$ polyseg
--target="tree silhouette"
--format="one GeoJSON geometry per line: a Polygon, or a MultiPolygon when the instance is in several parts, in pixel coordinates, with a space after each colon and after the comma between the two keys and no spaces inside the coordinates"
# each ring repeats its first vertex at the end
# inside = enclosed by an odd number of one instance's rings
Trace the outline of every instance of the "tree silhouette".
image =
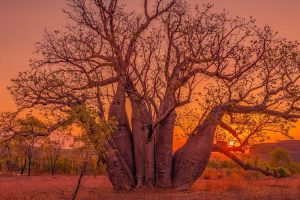
{"type": "Polygon", "coordinates": [[[32,69],[19,74],[18,78],[12,80],[11,92],[18,107],[18,112],[2,114],[2,133],[4,142],[19,134],[23,136],[32,135],[32,131],[21,130],[16,119],[27,110],[40,110],[48,119],[47,129],[33,132],[36,136],[46,136],[63,126],[67,126],[77,123],[81,124],[87,137],[96,150],[101,151],[103,161],[107,166],[110,179],[115,190],[127,190],[145,185],[166,188],[188,189],[203,172],[207,164],[212,151],[219,151],[230,157],[245,169],[263,170],[246,166],[233,152],[242,151],[248,146],[265,138],[269,132],[278,132],[286,134],[290,126],[300,117],[299,84],[300,71],[298,43],[289,41],[280,37],[268,27],[259,28],[255,24],[255,20],[233,17],[227,11],[215,12],[210,4],[190,9],[187,2],[178,0],[149,2],[144,0],[142,13],[129,11],[118,0],[69,0],[67,11],[68,23],[63,31],[46,32],[42,41],[36,44],[37,59],[32,60],[32,69]],[[187,142],[173,154],[173,139],[175,123],[182,116],[176,114],[180,109],[196,109],[200,111],[199,120],[190,133],[187,142]],[[236,146],[229,146],[218,140],[221,137],[235,141],[236,146]]]}

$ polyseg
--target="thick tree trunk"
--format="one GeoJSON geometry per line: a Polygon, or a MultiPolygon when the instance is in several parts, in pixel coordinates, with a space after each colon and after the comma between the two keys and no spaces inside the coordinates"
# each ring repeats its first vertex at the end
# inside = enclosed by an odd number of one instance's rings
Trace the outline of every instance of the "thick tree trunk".
{"type": "MultiPolygon", "coordinates": [[[[156,150],[156,184],[160,187],[164,188],[168,188],[172,187],[172,162],[173,140],[173,135],[176,116],[175,109],[160,123],[157,137],[156,150]]],[[[169,109],[175,105],[175,93],[172,89],[166,92],[166,93],[161,109],[161,113],[165,113],[169,109]]]]}
{"type": "MultiPolygon", "coordinates": [[[[134,99],[131,99],[132,111],[132,127],[134,146],[134,151],[135,165],[136,173],[137,187],[142,187],[145,180],[150,181],[154,179],[154,177],[146,177],[146,172],[147,170],[147,175],[151,175],[148,172],[154,169],[145,169],[151,166],[150,164],[154,159],[154,153],[152,153],[152,143],[149,139],[152,131],[150,126],[151,124],[151,118],[147,115],[149,114],[145,107],[143,103],[138,101],[134,99]],[[147,155],[146,153],[147,150],[147,155]]],[[[151,183],[146,183],[147,185],[151,185],[151,183]]]]}
{"type": "Polygon", "coordinates": [[[108,170],[108,174],[114,190],[131,190],[135,185],[134,173],[135,173],[134,165],[132,135],[129,128],[128,119],[126,111],[126,102],[125,91],[123,86],[119,81],[116,93],[112,102],[109,109],[109,119],[117,120],[118,126],[116,130],[108,140],[105,146],[105,154],[102,159],[106,165],[108,170]]]}
{"type": "Polygon", "coordinates": [[[134,184],[134,178],[130,170],[122,156],[118,151],[118,150],[113,147],[114,144],[110,141],[105,144],[105,154],[102,159],[105,164],[106,162],[108,174],[114,190],[118,191],[121,190],[130,190],[133,188],[134,184]]]}
{"type": "Polygon", "coordinates": [[[153,185],[154,177],[154,143],[152,139],[153,132],[152,127],[152,118],[147,106],[143,98],[139,94],[131,80],[127,76],[127,72],[122,71],[128,67],[128,63],[123,63],[120,67],[120,71],[117,70],[119,74],[119,84],[122,85],[128,96],[131,104],[132,111],[131,122],[132,127],[133,149],[135,167],[136,188],[142,187],[144,184],[152,186],[153,185]]]}
{"type": "Polygon", "coordinates": [[[206,167],[210,157],[212,150],[215,133],[217,126],[223,115],[223,111],[221,107],[217,107],[212,109],[202,124],[197,128],[195,134],[191,135],[185,145],[176,152],[173,157],[173,185],[176,189],[183,190],[189,189],[196,180],[203,172],[206,167]]]}
{"type": "Polygon", "coordinates": [[[154,142],[155,141],[151,140],[145,145],[145,181],[144,181],[146,186],[151,187],[153,187],[155,182],[155,165],[154,148],[154,142]]]}
{"type": "MultiPolygon", "coordinates": [[[[119,148],[115,142],[113,137],[109,137],[106,142],[104,146],[104,154],[101,154],[101,158],[102,162],[106,164],[109,178],[112,184],[114,190],[130,190],[135,186],[135,182],[134,177],[132,171],[128,165],[127,165],[126,161],[123,156],[118,149],[119,148]]],[[[95,121],[91,121],[88,123],[89,127],[89,131],[91,135],[91,142],[93,142],[95,146],[98,146],[98,141],[93,140],[92,134],[97,131],[96,127],[97,125],[95,121]]],[[[86,123],[85,121],[81,121],[82,123],[86,123]]],[[[119,149],[122,151],[125,149],[119,149]]]]}
{"type": "Polygon", "coordinates": [[[109,119],[113,119],[118,121],[118,126],[116,130],[112,135],[112,137],[115,143],[118,150],[124,159],[132,174],[134,174],[134,163],[133,154],[132,135],[129,128],[128,119],[125,106],[126,101],[124,88],[123,87],[121,83],[119,83],[117,89],[116,93],[112,102],[109,109],[109,119]]]}

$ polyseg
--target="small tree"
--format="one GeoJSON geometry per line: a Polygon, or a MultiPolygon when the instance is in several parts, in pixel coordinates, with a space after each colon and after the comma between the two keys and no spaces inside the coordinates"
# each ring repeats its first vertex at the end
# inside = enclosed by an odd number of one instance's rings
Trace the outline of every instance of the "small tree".
{"type": "Polygon", "coordinates": [[[59,141],[59,138],[54,140],[52,139],[47,139],[43,142],[42,147],[44,151],[45,149],[47,156],[47,157],[49,160],[51,172],[52,177],[56,173],[57,163],[61,153],[61,151],[63,147],[63,142],[59,141]]]}
{"type": "Polygon", "coordinates": [[[277,148],[272,152],[270,154],[270,164],[274,167],[281,167],[290,168],[290,167],[292,164],[292,160],[290,156],[289,152],[282,148],[277,148]]]}

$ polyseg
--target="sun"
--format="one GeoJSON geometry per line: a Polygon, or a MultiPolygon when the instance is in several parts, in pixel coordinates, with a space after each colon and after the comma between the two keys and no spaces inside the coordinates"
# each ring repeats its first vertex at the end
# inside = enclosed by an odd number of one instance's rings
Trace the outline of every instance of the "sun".
{"type": "Polygon", "coordinates": [[[234,146],[234,141],[230,141],[228,145],[230,146],[234,146]]]}

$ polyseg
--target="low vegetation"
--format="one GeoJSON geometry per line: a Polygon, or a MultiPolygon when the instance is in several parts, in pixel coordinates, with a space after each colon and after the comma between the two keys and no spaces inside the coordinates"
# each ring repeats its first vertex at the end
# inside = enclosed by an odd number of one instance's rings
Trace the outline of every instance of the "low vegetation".
{"type": "MultiPolygon", "coordinates": [[[[38,139],[34,138],[28,138],[25,140],[16,140],[8,145],[1,147],[0,168],[0,175],[53,175],[80,175],[82,163],[88,161],[88,167],[85,174],[95,176],[104,175],[106,172],[106,166],[101,161],[101,156],[94,153],[90,154],[86,161],[86,157],[88,149],[81,147],[83,146],[70,148],[69,149],[63,148],[64,143],[57,140],[53,141],[46,138],[42,138],[38,139]]],[[[281,148],[278,148],[269,153],[270,160],[265,160],[258,156],[252,158],[245,154],[241,155],[241,157],[247,165],[258,167],[274,172],[279,177],[288,177],[296,174],[300,174],[300,163],[293,162],[288,151],[281,148]]],[[[225,159],[223,160],[212,157],[202,177],[207,180],[212,179],[219,179],[223,177],[234,177],[238,174],[247,179],[255,179],[263,177],[265,176],[259,172],[245,171],[238,165],[231,160],[225,159]]]]}
{"type": "MultiPolygon", "coordinates": [[[[63,149],[62,147],[54,145],[51,141],[49,146],[49,140],[47,144],[43,144],[39,146],[26,146],[30,149],[25,148],[19,143],[15,143],[11,145],[4,147],[0,150],[2,151],[0,159],[0,175],[35,175],[79,175],[81,170],[80,167],[85,160],[86,151],[81,148],[67,149],[63,149]]],[[[105,165],[100,161],[99,155],[93,154],[88,157],[88,163],[87,174],[95,176],[104,174],[105,170],[105,165]]]]}

